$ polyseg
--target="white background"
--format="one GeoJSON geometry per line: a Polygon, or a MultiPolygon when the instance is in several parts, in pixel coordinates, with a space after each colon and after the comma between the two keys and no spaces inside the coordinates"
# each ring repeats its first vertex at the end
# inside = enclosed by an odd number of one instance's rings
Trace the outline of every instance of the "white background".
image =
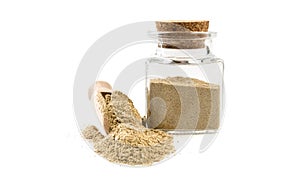
{"type": "Polygon", "coordinates": [[[299,184],[300,159],[299,78],[299,45],[300,41],[299,8],[296,1],[289,0],[281,1],[232,1],[173,1],[55,1],[12,1],[0,1],[0,82],[1,86],[0,107],[0,184],[113,184],[158,184],[162,183],[197,184],[299,184]],[[219,32],[216,42],[216,54],[225,60],[226,110],[224,125],[217,139],[206,152],[199,154],[181,154],[162,164],[146,168],[126,168],[111,164],[94,154],[81,138],[77,128],[72,105],[72,89],[76,70],[86,50],[100,37],[111,30],[128,23],[159,19],[209,19],[211,23],[211,30],[219,32]]]}

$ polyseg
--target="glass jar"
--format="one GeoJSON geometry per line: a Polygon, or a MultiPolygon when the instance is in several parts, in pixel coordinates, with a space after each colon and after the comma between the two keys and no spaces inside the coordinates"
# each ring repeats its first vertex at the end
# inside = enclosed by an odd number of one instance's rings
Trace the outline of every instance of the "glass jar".
{"type": "Polygon", "coordinates": [[[216,37],[216,32],[174,31],[162,32],[158,31],[149,34],[157,40],[157,47],[155,55],[146,62],[146,90],[147,104],[146,108],[147,114],[145,125],[149,128],[161,129],[176,134],[191,134],[214,133],[219,129],[222,112],[223,102],[223,78],[224,64],[222,59],[218,58],[213,54],[212,39],[216,37]]]}

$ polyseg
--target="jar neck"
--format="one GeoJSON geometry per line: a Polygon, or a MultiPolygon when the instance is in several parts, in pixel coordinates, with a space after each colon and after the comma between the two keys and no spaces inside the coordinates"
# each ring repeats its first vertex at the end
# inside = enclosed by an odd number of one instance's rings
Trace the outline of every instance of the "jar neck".
{"type": "Polygon", "coordinates": [[[158,46],[156,50],[156,56],[169,59],[175,62],[182,63],[188,62],[191,63],[195,63],[191,61],[206,59],[214,56],[212,53],[210,45],[206,45],[206,43],[203,47],[195,48],[187,48],[189,49],[182,48],[184,49],[174,48],[164,47],[163,43],[158,43],[158,46]]]}
{"type": "Polygon", "coordinates": [[[157,32],[152,34],[157,40],[158,43],[156,51],[156,56],[173,60],[174,61],[188,61],[199,60],[208,58],[213,57],[212,50],[212,39],[215,38],[216,34],[215,32],[157,32]]]}

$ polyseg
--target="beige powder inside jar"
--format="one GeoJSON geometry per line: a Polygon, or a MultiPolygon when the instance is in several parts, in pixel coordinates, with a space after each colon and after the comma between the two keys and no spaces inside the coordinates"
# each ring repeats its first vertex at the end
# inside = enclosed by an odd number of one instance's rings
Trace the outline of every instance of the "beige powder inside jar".
{"type": "Polygon", "coordinates": [[[150,128],[154,128],[168,130],[214,130],[219,128],[220,116],[220,89],[219,85],[208,83],[197,79],[184,77],[170,77],[163,79],[151,79],[150,84],[150,93],[149,91],[150,104],[148,112],[148,124],[150,128]]]}

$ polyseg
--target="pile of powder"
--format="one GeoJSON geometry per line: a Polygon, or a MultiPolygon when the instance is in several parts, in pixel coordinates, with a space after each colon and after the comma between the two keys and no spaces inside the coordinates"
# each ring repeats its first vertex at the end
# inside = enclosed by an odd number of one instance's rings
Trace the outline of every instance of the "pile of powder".
{"type": "Polygon", "coordinates": [[[165,132],[160,130],[148,129],[144,127],[135,127],[129,124],[124,123],[120,123],[104,138],[95,126],[89,126],[83,130],[83,136],[93,142],[95,151],[97,153],[111,162],[122,164],[133,165],[150,165],[155,162],[158,162],[162,160],[167,156],[174,152],[175,150],[173,143],[173,137],[165,132]]]}

